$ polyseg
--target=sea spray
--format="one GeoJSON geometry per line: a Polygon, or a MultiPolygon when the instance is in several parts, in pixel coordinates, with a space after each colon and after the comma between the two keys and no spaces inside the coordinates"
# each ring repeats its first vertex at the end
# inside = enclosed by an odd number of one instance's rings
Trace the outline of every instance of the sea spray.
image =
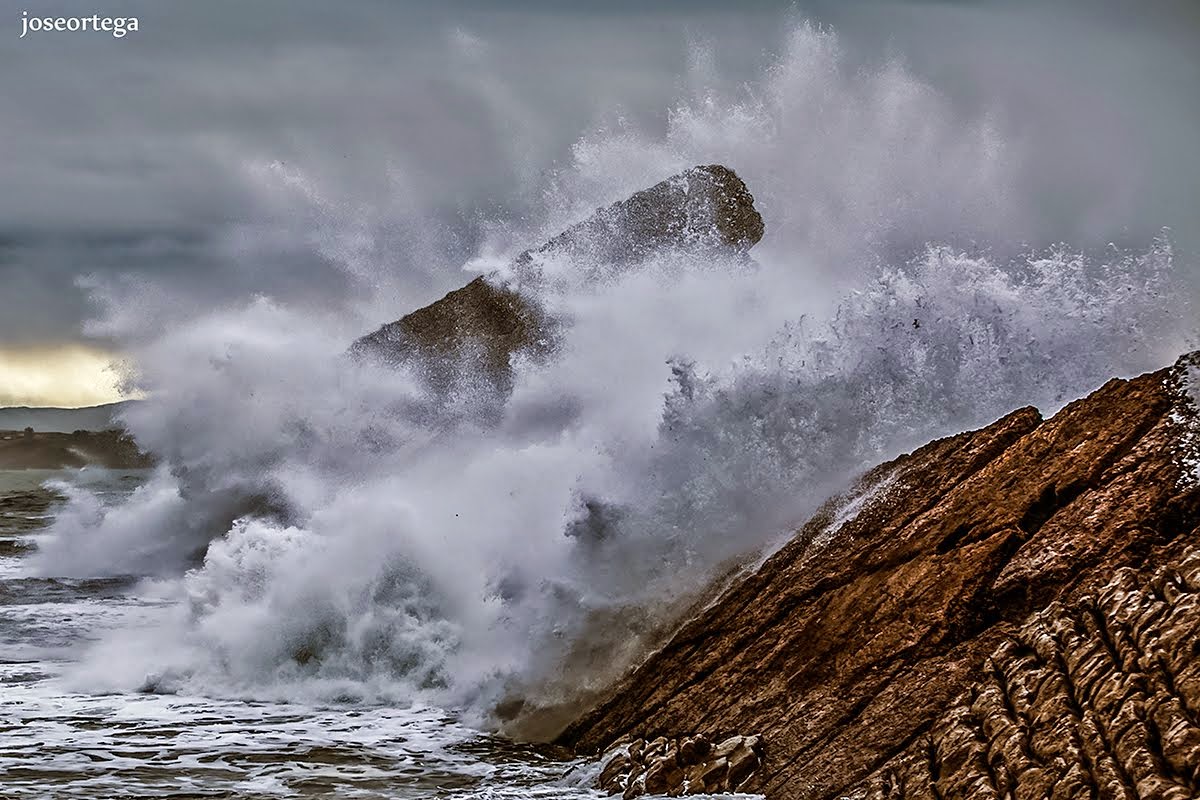
{"type": "MultiPolygon", "coordinates": [[[[433,703],[471,710],[485,721],[497,704],[528,710],[570,702],[602,686],[657,643],[666,623],[720,571],[777,540],[857,471],[930,438],[985,423],[1021,404],[1052,409],[1109,378],[1158,366],[1182,348],[1185,296],[1172,285],[1172,253],[1165,239],[1139,253],[1036,250],[1012,242],[1024,210],[1010,177],[1018,159],[992,119],[959,120],[940,97],[894,62],[873,71],[848,71],[834,35],[800,25],[775,67],[737,99],[702,94],[673,108],[665,136],[623,128],[582,136],[571,164],[548,179],[543,217],[522,230],[498,227],[483,253],[513,252],[538,242],[602,205],[696,163],[727,163],[748,181],[768,230],[752,261],[666,252],[632,272],[565,262],[541,265],[555,279],[537,283],[537,301],[564,322],[561,347],[550,365],[515,362],[515,387],[498,420],[440,412],[412,374],[350,360],[345,318],[307,314],[265,299],[181,317],[165,327],[161,299],[130,286],[104,289],[111,314],[97,325],[126,340],[148,400],[126,415],[131,432],[164,462],[150,482],[117,508],[106,510],[75,491],[32,568],[48,574],[154,574],[185,601],[160,627],[117,634],[98,644],[80,682],[258,697],[433,703]],[[596,272],[612,275],[602,282],[572,279],[596,272]]],[[[362,258],[354,256],[346,274],[368,285],[362,258]]],[[[329,245],[327,253],[373,251],[329,245]]],[[[469,380],[457,400],[471,406],[469,380]]]]}

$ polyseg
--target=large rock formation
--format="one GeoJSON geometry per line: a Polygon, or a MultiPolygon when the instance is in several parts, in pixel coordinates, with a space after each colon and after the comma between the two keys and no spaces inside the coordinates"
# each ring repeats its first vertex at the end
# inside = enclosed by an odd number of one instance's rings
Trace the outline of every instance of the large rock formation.
{"type": "MultiPolygon", "coordinates": [[[[599,211],[535,249],[519,254],[512,266],[512,273],[534,282],[539,262],[554,257],[567,257],[580,269],[631,265],[667,248],[744,250],[761,240],[764,224],[743,181],[731,170],[718,164],[692,168],[599,211]]],[[[482,378],[504,391],[508,388],[511,355],[522,352],[534,358],[545,356],[553,347],[555,324],[534,300],[493,276],[482,276],[431,304],[356,341],[351,354],[397,364],[417,359],[432,387],[444,389],[460,381],[482,378]]]]}
{"type": "Polygon", "coordinates": [[[1183,385],[1200,361],[1195,354],[1168,370],[1109,384],[1044,421],[1034,408],[1020,409],[984,429],[940,440],[870,471],[853,491],[831,502],[757,571],[736,583],[639,668],[604,702],[567,729],[560,742],[595,753],[620,740],[759,734],[764,746],[762,764],[743,787],[775,798],[1200,797],[1200,499],[1194,466],[1180,450],[1196,443],[1196,404],[1183,385]]]}

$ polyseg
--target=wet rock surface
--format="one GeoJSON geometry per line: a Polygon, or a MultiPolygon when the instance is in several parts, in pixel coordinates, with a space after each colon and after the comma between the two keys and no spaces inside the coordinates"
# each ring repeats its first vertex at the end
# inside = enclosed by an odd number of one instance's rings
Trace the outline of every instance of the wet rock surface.
{"type": "Polygon", "coordinates": [[[1032,408],[1018,410],[984,429],[940,440],[870,471],[850,493],[831,501],[757,572],[737,582],[595,708],[569,727],[559,742],[585,752],[600,752],[623,737],[713,735],[723,731],[754,731],[764,739],[763,763],[742,788],[775,798],[898,797],[1194,797],[1200,759],[1200,613],[1195,596],[1200,493],[1180,451],[1195,427],[1196,408],[1180,383],[1196,362],[1195,354],[1168,370],[1110,383],[1045,420],[1032,408]]]}
{"type": "MultiPolygon", "coordinates": [[[[608,268],[634,264],[667,248],[745,250],[762,239],[764,224],[745,185],[732,170],[719,165],[697,166],[596,212],[593,216],[571,227],[538,248],[520,254],[513,262],[512,273],[535,285],[540,261],[565,256],[581,269],[600,264],[608,268]]],[[[437,301],[355,341],[351,355],[397,365],[418,359],[429,385],[445,392],[465,380],[505,392],[511,388],[510,358],[518,352],[537,360],[551,352],[555,338],[555,323],[530,296],[495,276],[482,276],[437,301]]]]}
{"type": "Polygon", "coordinates": [[[605,753],[597,787],[611,794],[620,794],[626,799],[648,794],[674,796],[735,792],[752,778],[762,761],[763,742],[760,736],[732,736],[715,742],[704,736],[689,736],[680,738],[657,737],[648,741],[641,738],[614,746],[605,753]]]}
{"type": "Polygon", "coordinates": [[[482,381],[485,386],[506,392],[511,389],[510,358],[518,352],[538,358],[550,352],[554,335],[552,322],[539,307],[511,289],[493,283],[482,276],[430,305],[413,312],[357,341],[350,350],[355,357],[375,359],[392,366],[412,362],[419,364],[427,384],[440,391],[449,391],[468,381],[482,381]]]}
{"type": "Polygon", "coordinates": [[[1124,568],[1098,592],[1080,597],[1068,607],[1055,604],[1029,621],[988,656],[977,679],[908,749],[848,794],[857,798],[975,798],[1033,797],[1185,800],[1200,794],[1200,551],[1193,546],[1152,571],[1124,568]]]}

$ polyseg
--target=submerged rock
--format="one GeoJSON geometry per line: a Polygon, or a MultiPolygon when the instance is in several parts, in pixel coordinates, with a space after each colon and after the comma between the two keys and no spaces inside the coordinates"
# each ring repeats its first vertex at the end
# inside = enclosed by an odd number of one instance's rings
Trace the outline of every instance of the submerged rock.
{"type": "Polygon", "coordinates": [[[855,490],[830,502],[787,545],[685,626],[599,705],[568,728],[559,741],[584,752],[602,752],[610,742],[649,735],[711,737],[722,731],[757,731],[766,742],[762,760],[739,787],[775,798],[1200,797],[1200,490],[1183,447],[1198,441],[1195,403],[1181,386],[1200,359],[1195,353],[1170,369],[1109,384],[1044,421],[1034,408],[1020,409],[984,429],[940,440],[868,472],[855,490]]]}
{"type": "MultiPolygon", "coordinates": [[[[668,248],[746,250],[762,238],[764,224],[744,183],[732,170],[719,165],[697,166],[598,211],[592,217],[573,226],[540,247],[520,254],[513,262],[512,273],[532,278],[541,259],[564,256],[586,269],[590,265],[620,266],[634,264],[668,248]]],[[[444,391],[466,382],[483,381],[488,387],[507,392],[511,387],[510,359],[519,352],[537,360],[551,352],[555,337],[555,323],[533,299],[494,275],[479,277],[441,299],[355,341],[351,354],[392,364],[418,362],[432,388],[444,391]]]]}

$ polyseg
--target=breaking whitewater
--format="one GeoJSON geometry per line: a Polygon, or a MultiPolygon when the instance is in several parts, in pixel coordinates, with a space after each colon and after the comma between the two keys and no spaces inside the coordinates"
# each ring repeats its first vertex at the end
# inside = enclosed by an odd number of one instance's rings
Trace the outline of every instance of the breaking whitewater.
{"type": "MultiPolygon", "coordinates": [[[[244,167],[263,193],[303,208],[308,242],[359,288],[357,306],[320,316],[265,298],[184,315],[162,290],[126,281],[92,287],[100,310],[90,331],[120,341],[130,358],[129,386],[149,398],[127,411],[124,424],[161,465],[146,473],[53,479],[50,510],[5,512],[49,525],[5,527],[5,736],[0,763],[12,796],[38,796],[159,795],[293,796],[318,790],[344,797],[590,796],[586,776],[551,751],[511,745],[480,730],[544,741],[668,634],[671,624],[735,570],[755,563],[860,471],[939,436],[982,425],[1023,404],[1051,412],[1109,379],[1161,367],[1195,344],[1169,237],[1091,252],[1027,241],[1021,151],[998,116],[966,120],[899,63],[851,69],[833,33],[797,26],[782,57],[755,83],[728,97],[701,91],[670,110],[664,134],[619,125],[581,136],[568,163],[539,184],[541,214],[528,226],[494,224],[460,283],[484,272],[530,295],[562,324],[553,359],[514,359],[512,390],[497,413],[479,414],[479,388],[467,377],[433,408],[418,373],[347,357],[353,339],[410,311],[390,275],[411,262],[449,263],[448,234],[403,197],[383,218],[329,198],[303,170],[271,164],[244,167]],[[731,166],[752,191],[767,233],[748,254],[659,251],[636,266],[545,258],[534,283],[508,269],[511,259],[606,205],[699,163],[731,166]]],[[[703,56],[691,83],[704,85],[703,56]]]]}

